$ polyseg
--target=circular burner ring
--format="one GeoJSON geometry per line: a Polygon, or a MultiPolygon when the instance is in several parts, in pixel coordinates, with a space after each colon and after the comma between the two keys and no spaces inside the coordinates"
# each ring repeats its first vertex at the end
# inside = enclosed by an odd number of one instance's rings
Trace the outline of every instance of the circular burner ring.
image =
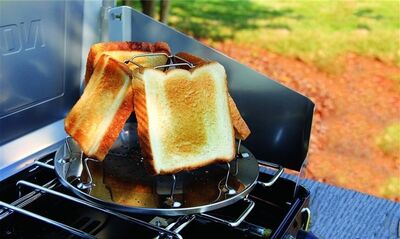
{"type": "Polygon", "coordinates": [[[230,205],[246,197],[255,186],[258,178],[259,168],[257,160],[244,146],[240,145],[240,154],[247,157],[238,157],[229,164],[215,164],[188,172],[181,172],[174,175],[166,175],[154,176],[147,174],[140,151],[135,126],[128,122],[104,161],[96,162],[89,160],[82,154],[79,145],[71,138],[67,138],[64,144],[57,150],[54,162],[56,171],[63,185],[70,189],[77,195],[97,205],[125,212],[175,216],[206,212],[230,205]]]}

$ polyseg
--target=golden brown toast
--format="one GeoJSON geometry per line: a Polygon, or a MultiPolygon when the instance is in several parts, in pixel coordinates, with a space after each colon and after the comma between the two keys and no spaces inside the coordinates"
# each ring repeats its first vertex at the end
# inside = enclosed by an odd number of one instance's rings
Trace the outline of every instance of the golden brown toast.
{"type": "MultiPolygon", "coordinates": [[[[98,60],[102,54],[106,54],[123,63],[125,61],[130,59],[135,55],[146,53],[165,53],[170,56],[170,49],[167,43],[163,42],[150,43],[148,42],[101,42],[93,45],[90,50],[87,59],[85,79],[85,84],[87,84],[94,70],[96,64],[98,60]]],[[[165,64],[168,58],[164,56],[154,56],[152,57],[144,57],[136,58],[135,61],[140,64],[144,67],[153,67],[159,65],[165,64]]],[[[132,63],[127,63],[128,67],[132,70],[138,67],[132,63]]]]}
{"type": "Polygon", "coordinates": [[[126,121],[133,110],[133,91],[131,85],[131,72],[127,66],[106,55],[101,55],[91,75],[89,82],[80,98],[70,111],[65,120],[65,130],[78,143],[85,154],[99,160],[103,160],[121,131],[126,121]]]}
{"type": "Polygon", "coordinates": [[[148,170],[153,174],[167,174],[174,173],[184,170],[193,170],[217,162],[229,162],[235,157],[235,151],[234,132],[230,116],[228,98],[228,91],[226,83],[226,74],[223,66],[216,62],[211,62],[190,70],[174,69],[164,72],[152,69],[143,69],[135,71],[132,83],[135,96],[134,106],[138,125],[138,133],[141,149],[148,162],[148,170]]]}
{"type": "MultiPolygon", "coordinates": [[[[228,92],[229,106],[230,112],[235,132],[235,137],[239,139],[244,140],[249,136],[251,132],[248,126],[242,117],[233,99],[228,92]]],[[[197,66],[205,64],[210,61],[208,61],[197,56],[190,54],[186,52],[180,52],[175,55],[186,60],[197,66]]]]}

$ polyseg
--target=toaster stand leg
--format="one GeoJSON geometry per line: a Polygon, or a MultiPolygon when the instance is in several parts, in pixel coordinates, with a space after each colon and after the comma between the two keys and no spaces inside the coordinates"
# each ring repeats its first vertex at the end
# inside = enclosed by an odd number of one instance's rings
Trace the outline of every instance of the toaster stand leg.
{"type": "Polygon", "coordinates": [[[176,178],[175,174],[172,174],[172,180],[173,178],[172,185],[170,195],[167,199],[166,198],[165,204],[172,208],[177,208],[181,207],[182,204],[174,199],[174,196],[176,184],[176,178]]]}

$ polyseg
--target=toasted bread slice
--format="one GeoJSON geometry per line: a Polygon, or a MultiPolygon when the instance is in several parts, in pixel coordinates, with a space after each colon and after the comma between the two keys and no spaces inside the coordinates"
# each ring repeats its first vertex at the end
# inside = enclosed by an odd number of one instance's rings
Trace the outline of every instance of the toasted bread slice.
{"type": "Polygon", "coordinates": [[[141,148],[149,164],[149,171],[154,174],[167,174],[174,173],[184,170],[193,170],[217,162],[229,162],[235,157],[235,150],[234,132],[229,112],[228,93],[225,70],[218,62],[211,62],[195,68],[190,71],[182,69],[175,69],[164,72],[152,69],[142,69],[135,72],[132,85],[135,93],[134,107],[138,124],[138,132],[141,148]]]}
{"type": "MultiPolygon", "coordinates": [[[[230,113],[234,128],[235,132],[235,137],[238,139],[244,140],[249,136],[251,132],[248,126],[242,117],[233,99],[228,92],[229,105],[230,113]]],[[[197,66],[205,64],[210,61],[208,61],[197,56],[184,52],[180,52],[175,55],[197,66]]]]}
{"type": "MultiPolygon", "coordinates": [[[[131,59],[135,55],[147,53],[164,53],[170,56],[170,49],[167,43],[163,42],[150,43],[146,42],[101,42],[93,45],[90,50],[88,55],[86,69],[85,80],[85,84],[87,84],[94,70],[96,64],[98,60],[102,54],[106,54],[123,63],[127,60],[131,59]]],[[[167,60],[167,56],[159,55],[161,56],[141,57],[135,59],[135,62],[145,67],[152,67],[165,64],[167,60]]],[[[132,63],[127,63],[128,67],[132,70],[138,67],[132,63]]]]}
{"type": "Polygon", "coordinates": [[[230,116],[232,120],[236,139],[244,140],[249,136],[251,132],[247,124],[243,118],[242,117],[233,99],[230,95],[228,95],[228,99],[230,112],[230,116]]]}
{"type": "Polygon", "coordinates": [[[133,110],[133,91],[131,85],[131,72],[127,66],[106,55],[102,55],[99,59],[94,70],[90,80],[81,97],[73,107],[65,119],[65,129],[68,134],[76,140],[85,154],[99,160],[103,160],[124,126],[125,122],[133,110]]]}

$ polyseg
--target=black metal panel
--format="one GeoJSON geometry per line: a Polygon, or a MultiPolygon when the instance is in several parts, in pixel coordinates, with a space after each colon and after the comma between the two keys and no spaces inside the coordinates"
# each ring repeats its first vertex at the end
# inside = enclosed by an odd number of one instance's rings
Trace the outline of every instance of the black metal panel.
{"type": "Polygon", "coordinates": [[[123,31],[131,31],[132,41],[164,41],[168,43],[174,52],[185,51],[219,62],[224,65],[227,72],[230,91],[243,117],[250,127],[252,134],[244,143],[257,158],[278,164],[291,169],[299,171],[307,155],[314,105],[310,99],[276,82],[253,70],[189,37],[136,11],[132,11],[131,24],[125,24],[132,29],[123,29],[123,31]]]}
{"type": "Polygon", "coordinates": [[[28,1],[0,1],[0,8],[0,123],[0,146],[31,131],[56,121],[62,119],[79,96],[81,66],[82,38],[83,3],[78,1],[53,1],[32,0],[28,1]]]}
{"type": "MultiPolygon", "coordinates": [[[[302,186],[298,187],[297,193],[293,196],[293,190],[296,185],[294,181],[281,177],[272,187],[262,187],[259,183],[250,194],[248,198],[255,202],[255,207],[238,227],[230,227],[223,224],[217,223],[198,217],[180,232],[183,238],[252,238],[256,239],[263,235],[270,234],[270,238],[284,238],[287,234],[295,235],[305,222],[301,217],[301,209],[308,206],[310,192],[302,186]]],[[[140,238],[155,238],[155,233],[133,223],[128,223],[101,211],[46,193],[22,208],[30,211],[87,232],[99,238],[129,238],[133,235],[140,235],[140,238]]],[[[41,238],[72,238],[70,234],[65,231],[15,212],[0,221],[0,238],[41,238]]],[[[56,178],[54,170],[38,167],[32,166],[0,182],[0,201],[10,203],[20,198],[16,184],[20,179],[38,185],[42,185],[56,178]]],[[[231,221],[238,217],[248,205],[243,200],[231,205],[209,213],[213,215],[231,221]]],[[[148,222],[154,219],[154,215],[129,214],[129,216],[148,222]]],[[[70,196],[74,196],[68,189],[58,185],[51,189],[70,196]]],[[[259,181],[267,182],[273,177],[263,170],[260,173],[259,181]]],[[[21,186],[23,196],[31,192],[33,188],[21,186]]],[[[54,153],[38,160],[43,163],[54,158],[54,153]]],[[[174,220],[178,218],[158,215],[159,219],[163,218],[168,221],[174,220]]]]}

